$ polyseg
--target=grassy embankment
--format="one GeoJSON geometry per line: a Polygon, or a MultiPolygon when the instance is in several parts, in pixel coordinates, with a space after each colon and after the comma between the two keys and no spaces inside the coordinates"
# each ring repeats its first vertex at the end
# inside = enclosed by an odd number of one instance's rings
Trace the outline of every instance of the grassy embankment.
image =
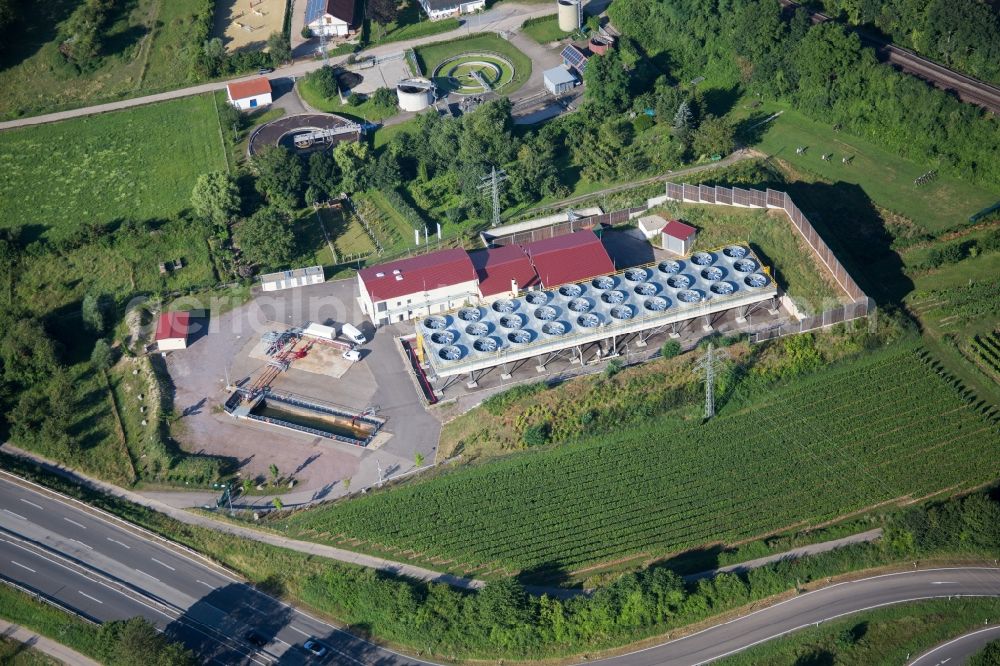
{"type": "Polygon", "coordinates": [[[500,53],[509,59],[514,67],[513,79],[500,90],[504,95],[509,95],[518,90],[529,78],[532,70],[531,60],[524,54],[505,40],[491,34],[477,34],[471,36],[446,42],[436,43],[418,47],[415,52],[424,75],[430,77],[439,64],[449,58],[467,53],[488,52],[500,53]]]}
{"type": "Polygon", "coordinates": [[[370,46],[419,38],[451,31],[459,28],[461,24],[457,18],[449,18],[437,21],[430,21],[422,11],[418,0],[408,0],[398,8],[397,18],[383,27],[370,20],[365,21],[365,36],[370,46]]]}
{"type": "MultiPolygon", "coordinates": [[[[188,82],[187,64],[178,66],[181,51],[190,47],[191,16],[202,4],[201,0],[137,0],[112,9],[103,37],[102,59],[96,70],[81,74],[65,62],[59,51],[58,31],[54,28],[66,20],[79,3],[75,0],[54,0],[50,2],[29,4],[20,9],[18,22],[6,34],[7,42],[0,54],[0,89],[5,90],[0,105],[0,118],[5,119],[142,95],[182,86],[188,82]]],[[[49,146],[57,151],[59,146],[49,146]]]]}
{"type": "MultiPolygon", "coordinates": [[[[67,646],[85,655],[95,658],[100,654],[96,628],[86,621],[50,605],[37,600],[20,591],[5,584],[0,584],[0,618],[18,624],[67,646]]],[[[0,664],[43,664],[56,663],[43,657],[36,661],[9,661],[5,658],[14,650],[9,650],[5,647],[0,647],[0,664]]]]}
{"type": "Polygon", "coordinates": [[[557,16],[547,16],[530,19],[525,21],[522,27],[524,33],[540,44],[546,44],[563,39],[571,35],[572,33],[563,31],[559,28],[557,16]]]}

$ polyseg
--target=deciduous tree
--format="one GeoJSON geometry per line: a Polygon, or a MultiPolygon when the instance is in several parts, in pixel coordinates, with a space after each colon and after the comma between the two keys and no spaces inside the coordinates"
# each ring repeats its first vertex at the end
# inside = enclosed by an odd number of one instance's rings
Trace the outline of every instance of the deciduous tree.
{"type": "Polygon", "coordinates": [[[291,229],[291,219],[285,211],[271,207],[265,207],[240,224],[236,233],[236,242],[248,260],[266,267],[278,267],[284,265],[292,258],[295,247],[295,239],[291,229]]]}
{"type": "Polygon", "coordinates": [[[239,211],[240,207],[239,189],[234,178],[224,172],[216,171],[199,176],[192,191],[191,204],[196,214],[218,226],[227,225],[239,211]]]}

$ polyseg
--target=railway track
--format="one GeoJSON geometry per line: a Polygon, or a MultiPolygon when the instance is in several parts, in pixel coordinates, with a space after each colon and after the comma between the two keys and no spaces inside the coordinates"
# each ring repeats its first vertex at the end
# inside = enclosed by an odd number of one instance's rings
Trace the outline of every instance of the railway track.
{"type": "MultiPolygon", "coordinates": [[[[857,29],[856,32],[864,45],[874,48],[880,60],[896,67],[904,72],[922,79],[940,89],[955,93],[962,101],[980,106],[994,113],[1000,114],[1000,88],[957,72],[908,50],[887,42],[857,29]]],[[[805,8],[814,24],[822,23],[833,19],[827,15],[805,8]]],[[[791,0],[778,0],[784,8],[792,10],[802,6],[791,0]]]]}

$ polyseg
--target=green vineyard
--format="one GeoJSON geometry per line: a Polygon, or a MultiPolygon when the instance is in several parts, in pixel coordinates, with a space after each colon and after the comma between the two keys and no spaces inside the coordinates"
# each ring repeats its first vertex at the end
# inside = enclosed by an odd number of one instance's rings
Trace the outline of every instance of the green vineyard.
{"type": "Polygon", "coordinates": [[[977,335],[972,338],[970,346],[973,362],[986,372],[994,381],[1000,382],[1000,332],[994,331],[987,335],[977,335]]]}
{"type": "Polygon", "coordinates": [[[938,364],[922,350],[903,346],[819,374],[767,394],[748,409],[723,414],[706,425],[685,425],[675,420],[653,420],[643,427],[457,471],[348,502],[297,513],[287,520],[287,530],[295,536],[422,562],[455,572],[573,571],[592,564],[641,555],[664,555],[716,542],[731,543],[781,529],[813,525],[884,502],[973,487],[1000,476],[1000,422],[994,408],[983,405],[940,372],[938,364]]]}

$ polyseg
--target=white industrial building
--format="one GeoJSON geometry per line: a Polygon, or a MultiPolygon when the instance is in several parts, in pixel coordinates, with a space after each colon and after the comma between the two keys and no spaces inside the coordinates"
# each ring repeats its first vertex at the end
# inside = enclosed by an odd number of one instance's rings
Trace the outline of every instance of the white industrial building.
{"type": "Polygon", "coordinates": [[[560,95],[573,89],[578,83],[577,79],[573,73],[563,64],[543,72],[543,79],[545,88],[553,95],[560,95]]]}
{"type": "Polygon", "coordinates": [[[325,281],[324,271],[321,265],[261,275],[262,291],[273,291],[321,283],[325,281]]]}
{"type": "Polygon", "coordinates": [[[270,81],[265,77],[259,77],[250,80],[231,83],[227,85],[227,94],[229,103],[241,110],[250,110],[272,104],[272,92],[270,81]]]}
{"type": "Polygon", "coordinates": [[[486,8],[486,0],[470,0],[466,1],[454,0],[420,0],[421,5],[428,17],[432,20],[437,20],[472,13],[486,8]]]}

